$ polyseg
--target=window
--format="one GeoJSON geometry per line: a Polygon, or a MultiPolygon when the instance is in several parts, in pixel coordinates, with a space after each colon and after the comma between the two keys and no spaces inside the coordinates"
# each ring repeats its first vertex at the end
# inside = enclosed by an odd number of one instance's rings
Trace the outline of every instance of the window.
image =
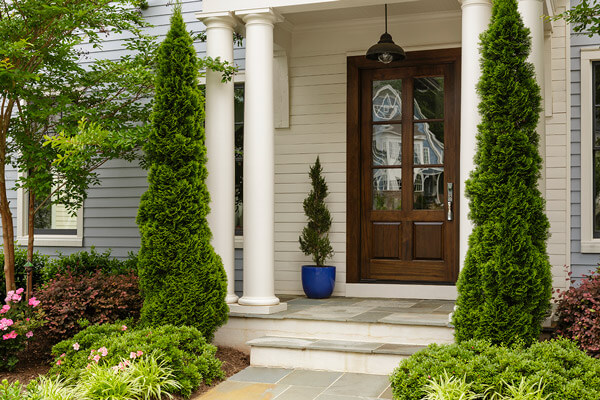
{"type": "MultiPolygon", "coordinates": [[[[34,218],[34,244],[37,246],[66,246],[81,247],[83,244],[83,210],[81,209],[74,215],[69,214],[65,206],[58,204],[47,203],[36,214],[34,218]]],[[[20,245],[26,245],[28,238],[28,218],[27,220],[29,198],[27,192],[22,189],[17,189],[17,240],[20,245]]],[[[37,201],[36,207],[40,204],[37,201]]]]}
{"type": "Polygon", "coordinates": [[[600,49],[582,49],[581,54],[581,178],[581,251],[591,253],[600,252],[600,49]]]}
{"type": "Polygon", "coordinates": [[[243,235],[243,179],[243,141],[244,119],[244,85],[235,85],[234,93],[235,105],[235,189],[235,235],[239,236],[243,235]]]}

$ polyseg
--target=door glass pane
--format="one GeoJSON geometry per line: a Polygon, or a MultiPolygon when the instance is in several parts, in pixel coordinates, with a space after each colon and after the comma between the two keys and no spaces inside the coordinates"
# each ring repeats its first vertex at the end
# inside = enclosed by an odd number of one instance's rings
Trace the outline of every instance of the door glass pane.
{"type": "Polygon", "coordinates": [[[372,184],[373,200],[373,210],[400,210],[401,206],[402,170],[399,168],[383,168],[381,169],[373,169],[373,180],[372,184]]]}
{"type": "Polygon", "coordinates": [[[424,78],[418,78],[414,79],[414,119],[440,119],[444,117],[444,77],[426,77],[424,78]]]}
{"type": "Polygon", "coordinates": [[[401,78],[396,80],[391,80],[373,81],[372,102],[372,115],[373,121],[383,121],[400,120],[402,117],[402,103],[401,98],[402,82],[401,78]]]}
{"type": "Polygon", "coordinates": [[[414,136],[414,140],[413,144],[414,152],[413,156],[414,164],[418,165],[425,164],[444,164],[444,126],[443,122],[432,122],[434,123],[419,122],[415,123],[413,132],[414,136]]]}
{"type": "Polygon", "coordinates": [[[413,209],[418,210],[436,210],[443,209],[444,197],[443,187],[444,187],[443,167],[432,167],[428,168],[413,168],[413,198],[414,200],[413,209]]]}
{"type": "Polygon", "coordinates": [[[392,125],[373,125],[373,132],[372,151],[373,165],[377,166],[382,165],[401,165],[402,139],[401,128],[401,124],[394,124],[392,125]]]}

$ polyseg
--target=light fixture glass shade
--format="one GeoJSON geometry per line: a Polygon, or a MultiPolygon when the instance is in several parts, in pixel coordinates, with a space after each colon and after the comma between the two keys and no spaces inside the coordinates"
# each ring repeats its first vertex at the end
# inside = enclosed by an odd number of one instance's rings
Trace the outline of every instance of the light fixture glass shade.
{"type": "Polygon", "coordinates": [[[387,64],[393,61],[403,61],[406,57],[404,50],[399,46],[394,43],[390,34],[386,32],[380,36],[381,37],[378,43],[374,45],[369,48],[366,54],[366,58],[372,60],[381,62],[387,64]]]}

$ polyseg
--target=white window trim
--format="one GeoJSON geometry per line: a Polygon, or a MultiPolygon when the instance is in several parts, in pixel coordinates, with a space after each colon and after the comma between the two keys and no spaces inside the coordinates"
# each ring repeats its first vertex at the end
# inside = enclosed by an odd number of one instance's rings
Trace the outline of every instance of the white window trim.
{"type": "Polygon", "coordinates": [[[593,75],[592,62],[596,61],[600,61],[600,48],[581,49],[581,163],[581,253],[600,253],[600,238],[593,238],[593,203],[592,199],[593,193],[593,156],[590,150],[593,143],[593,93],[592,89],[593,75]]]}
{"type": "MultiPolygon", "coordinates": [[[[77,235],[64,235],[36,234],[34,237],[34,246],[67,247],[83,247],[83,206],[77,212],[77,235]]],[[[28,242],[27,227],[27,212],[28,208],[27,199],[24,189],[18,187],[17,192],[17,244],[20,246],[26,246],[28,242]]]]}

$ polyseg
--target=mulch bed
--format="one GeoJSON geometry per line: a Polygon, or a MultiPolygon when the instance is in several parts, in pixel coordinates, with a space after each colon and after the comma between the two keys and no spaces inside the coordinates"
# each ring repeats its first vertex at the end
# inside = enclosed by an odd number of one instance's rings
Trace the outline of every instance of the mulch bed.
{"type": "MultiPolygon", "coordinates": [[[[0,380],[6,379],[10,382],[18,381],[22,384],[26,385],[31,380],[42,374],[46,374],[50,368],[50,364],[53,360],[44,349],[44,346],[33,346],[22,353],[20,357],[20,361],[13,372],[0,372],[0,380]]],[[[225,373],[226,377],[230,377],[245,368],[249,366],[249,355],[235,349],[227,347],[219,347],[216,355],[223,363],[222,368],[225,373]]],[[[209,386],[204,384],[196,391],[192,394],[192,398],[207,391],[221,382],[219,381],[209,386]]],[[[174,399],[181,400],[185,398],[174,395],[174,399]]],[[[49,348],[46,345],[45,349],[49,348]]]]}

